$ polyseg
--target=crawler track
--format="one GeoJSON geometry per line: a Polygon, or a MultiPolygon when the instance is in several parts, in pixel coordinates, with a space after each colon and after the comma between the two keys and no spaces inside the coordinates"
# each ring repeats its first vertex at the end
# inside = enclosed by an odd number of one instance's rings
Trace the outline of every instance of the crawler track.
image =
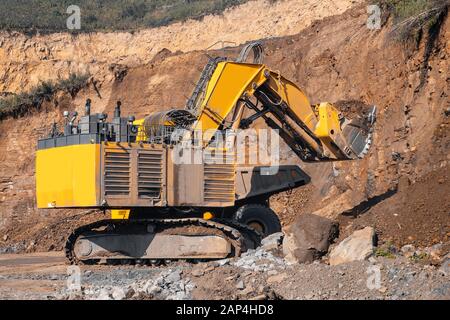
{"type": "Polygon", "coordinates": [[[153,219],[131,220],[102,220],[77,228],[69,237],[66,243],[65,250],[65,254],[67,259],[70,264],[96,264],[100,263],[105,264],[158,264],[175,260],[195,261],[202,260],[214,260],[212,259],[169,259],[144,259],[137,257],[116,258],[112,259],[108,257],[104,259],[80,259],[75,252],[75,245],[81,236],[88,236],[93,234],[100,235],[106,235],[110,232],[126,235],[133,229],[141,229],[150,224],[155,227],[156,233],[165,233],[179,235],[199,236],[204,235],[212,235],[219,236],[226,239],[231,245],[232,250],[228,257],[238,256],[248,249],[257,247],[260,243],[261,237],[258,233],[249,227],[232,220],[225,219],[205,220],[198,218],[185,218],[183,219],[153,219]]]}

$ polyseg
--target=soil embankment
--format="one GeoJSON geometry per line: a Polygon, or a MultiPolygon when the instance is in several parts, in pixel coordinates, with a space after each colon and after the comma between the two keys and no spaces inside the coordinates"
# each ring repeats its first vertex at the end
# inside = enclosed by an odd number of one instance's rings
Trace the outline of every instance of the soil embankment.
{"type": "MultiPolygon", "coordinates": [[[[366,28],[367,17],[366,6],[359,6],[337,15],[313,22],[309,27],[293,35],[264,40],[266,64],[295,82],[307,93],[313,103],[324,101],[335,102],[352,112],[367,105],[375,104],[378,108],[378,118],[375,128],[374,144],[368,156],[362,161],[301,165],[312,178],[312,185],[273,197],[272,204],[286,227],[297,215],[307,212],[315,212],[323,216],[336,218],[343,212],[356,212],[361,204],[368,203],[359,218],[346,220],[344,226],[350,229],[365,225],[373,225],[379,230],[382,241],[392,240],[400,244],[417,240],[419,244],[427,245],[448,239],[448,178],[449,146],[448,99],[449,85],[449,20],[445,18],[430,52],[429,37],[425,35],[416,47],[407,46],[391,38],[389,21],[381,30],[370,30],[366,28]],[[414,235],[409,239],[410,234],[425,226],[429,231],[414,235]],[[382,196],[398,188],[399,192],[390,198],[382,196]],[[393,225],[382,222],[391,214],[393,225]],[[399,232],[397,222],[403,227],[411,230],[399,232]],[[407,179],[406,188],[401,187],[407,179]],[[377,198],[383,201],[376,205],[377,198]]],[[[61,121],[62,110],[82,110],[85,98],[90,97],[93,101],[93,112],[112,112],[116,100],[122,100],[124,113],[142,116],[154,110],[183,107],[206,60],[204,51],[176,52],[177,47],[154,54],[152,58],[127,64],[127,59],[122,60],[123,76],[117,77],[113,67],[93,77],[88,87],[82,90],[75,98],[62,94],[45,103],[41,109],[19,119],[8,119],[0,122],[0,202],[2,247],[15,246],[24,251],[60,249],[69,229],[78,224],[72,216],[79,213],[68,210],[37,212],[35,208],[34,181],[34,152],[36,139],[45,133],[44,127],[50,125],[54,120],[61,121]]],[[[99,218],[98,213],[84,216],[85,221],[99,218]]],[[[291,153],[286,161],[297,162],[291,153]]],[[[233,49],[226,54],[236,54],[239,49],[233,49]]],[[[222,53],[217,51],[208,53],[216,55],[222,53]]],[[[10,72],[22,73],[19,69],[10,72]]]]}

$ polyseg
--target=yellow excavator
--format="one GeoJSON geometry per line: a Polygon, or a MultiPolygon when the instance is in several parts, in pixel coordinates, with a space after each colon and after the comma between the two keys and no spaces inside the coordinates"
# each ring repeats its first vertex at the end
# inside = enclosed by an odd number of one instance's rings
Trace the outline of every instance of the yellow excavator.
{"type": "MultiPolygon", "coordinates": [[[[112,120],[108,123],[106,114],[91,114],[91,101],[87,99],[85,114],[77,121],[77,113],[64,112],[65,123],[61,126],[54,124],[48,136],[38,141],[36,160],[36,191],[38,208],[89,208],[110,214],[110,218],[77,228],[67,239],[66,254],[69,263],[144,263],[155,264],[172,260],[197,260],[220,259],[238,256],[244,251],[258,246],[262,237],[281,231],[280,221],[269,205],[269,196],[307,184],[310,180],[298,165],[262,164],[236,160],[245,152],[250,153],[252,143],[262,143],[262,139],[239,139],[241,132],[249,132],[257,124],[258,130],[270,130],[277,133],[302,161],[311,162],[350,160],[363,158],[369,149],[372,137],[372,126],[375,120],[375,106],[352,120],[347,119],[329,102],[312,106],[300,88],[262,63],[263,50],[260,41],[245,45],[237,59],[210,58],[184,109],[175,109],[152,113],[143,119],[121,116],[121,103],[117,103],[112,120]],[[246,62],[253,51],[253,62],[246,62]]],[[[258,150],[272,149],[275,144],[271,142],[258,150]]]]}

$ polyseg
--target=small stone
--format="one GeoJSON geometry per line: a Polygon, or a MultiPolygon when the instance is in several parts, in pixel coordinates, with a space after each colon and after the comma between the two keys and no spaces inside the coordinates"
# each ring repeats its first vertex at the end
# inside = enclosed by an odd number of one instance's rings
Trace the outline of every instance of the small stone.
{"type": "Polygon", "coordinates": [[[303,297],[307,300],[311,300],[314,296],[314,294],[313,293],[309,293],[307,294],[303,297]]]}
{"type": "Polygon", "coordinates": [[[413,255],[415,251],[416,250],[414,246],[410,244],[406,245],[404,245],[400,250],[405,257],[409,257],[413,255]]]}
{"type": "Polygon", "coordinates": [[[286,273],[282,273],[277,275],[271,276],[267,279],[267,283],[270,284],[278,283],[283,281],[286,277],[287,279],[287,275],[286,273]]]}
{"type": "Polygon", "coordinates": [[[97,297],[97,300],[111,300],[111,297],[107,289],[103,288],[100,291],[100,292],[97,297]]]}
{"type": "Polygon", "coordinates": [[[205,274],[204,270],[198,269],[193,269],[191,273],[193,276],[198,277],[203,276],[205,274]]]}
{"type": "Polygon", "coordinates": [[[230,281],[236,278],[236,275],[232,275],[226,278],[225,277],[225,281],[230,281]]]}
{"type": "Polygon", "coordinates": [[[159,286],[155,285],[150,285],[152,286],[147,287],[146,292],[147,294],[155,296],[153,295],[155,295],[160,292],[161,292],[161,288],[159,286]]]}
{"type": "Polygon", "coordinates": [[[229,264],[229,261],[231,260],[227,259],[224,259],[216,261],[217,265],[219,266],[223,266],[229,264]]]}
{"type": "Polygon", "coordinates": [[[130,299],[134,296],[136,292],[133,288],[129,288],[126,293],[125,295],[125,299],[130,299]]]}
{"type": "Polygon", "coordinates": [[[245,286],[243,280],[241,280],[236,284],[236,288],[242,290],[246,287],[245,286]]]}
{"type": "Polygon", "coordinates": [[[428,254],[433,260],[440,261],[442,256],[445,255],[444,247],[443,244],[435,244],[426,250],[428,254]]]}
{"type": "Polygon", "coordinates": [[[204,270],[205,273],[210,272],[216,269],[216,265],[211,265],[206,268],[204,270]]]}
{"type": "Polygon", "coordinates": [[[381,293],[386,293],[387,289],[385,286],[381,286],[383,287],[380,287],[378,291],[381,293]]]}
{"type": "Polygon", "coordinates": [[[32,240],[27,248],[28,251],[32,250],[34,248],[35,244],[34,240],[33,242],[32,240]]]}
{"type": "Polygon", "coordinates": [[[165,277],[165,281],[168,283],[173,283],[177,282],[181,280],[181,271],[177,270],[174,271],[165,277]]]}
{"type": "Polygon", "coordinates": [[[113,299],[116,300],[123,300],[126,296],[126,294],[123,289],[119,287],[115,287],[113,290],[112,294],[111,294],[113,299]]]}
{"type": "Polygon", "coordinates": [[[274,270],[269,270],[267,274],[270,276],[274,276],[274,275],[278,274],[278,271],[274,270]]]}
{"type": "Polygon", "coordinates": [[[3,241],[7,241],[8,239],[8,235],[4,235],[3,237],[3,241]]]}

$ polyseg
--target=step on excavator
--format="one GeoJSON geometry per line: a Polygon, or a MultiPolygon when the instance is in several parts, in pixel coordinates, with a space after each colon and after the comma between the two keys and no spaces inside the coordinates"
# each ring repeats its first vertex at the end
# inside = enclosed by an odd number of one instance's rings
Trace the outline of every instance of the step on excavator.
{"type": "Polygon", "coordinates": [[[239,133],[249,131],[252,127],[273,132],[304,162],[340,161],[362,159],[368,152],[372,138],[372,129],[375,118],[375,106],[353,119],[347,119],[330,103],[311,104],[300,88],[262,63],[263,51],[261,42],[251,42],[244,47],[237,59],[210,57],[193,91],[184,108],[155,112],[142,119],[122,116],[121,103],[117,103],[112,120],[108,122],[106,113],[91,114],[91,100],[86,101],[85,114],[77,120],[77,112],[64,112],[64,124],[53,124],[49,134],[38,141],[36,157],[36,191],[38,208],[67,208],[93,210],[102,210],[109,218],[86,225],[74,230],[67,240],[65,251],[68,261],[73,264],[112,263],[140,263],[157,264],[174,260],[201,261],[236,257],[246,250],[256,248],[263,237],[281,231],[280,221],[269,205],[269,196],[307,184],[311,178],[297,165],[251,163],[235,160],[249,149],[250,142],[238,143],[239,133]],[[253,60],[247,63],[252,52],[253,60]]]}

